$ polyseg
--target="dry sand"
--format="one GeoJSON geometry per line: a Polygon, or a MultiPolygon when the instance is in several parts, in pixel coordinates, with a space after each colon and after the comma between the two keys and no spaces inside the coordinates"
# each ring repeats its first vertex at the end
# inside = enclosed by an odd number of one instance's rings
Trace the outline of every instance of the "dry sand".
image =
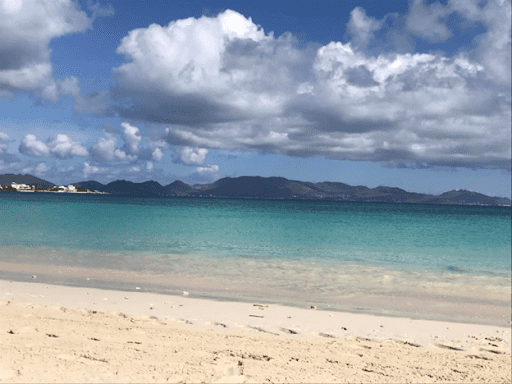
{"type": "Polygon", "coordinates": [[[143,289],[127,292],[5,281],[0,279],[0,382],[294,382],[368,382],[385,383],[470,382],[511,383],[511,329],[502,327],[332,312],[325,308],[296,308],[256,303],[221,302],[194,298],[190,295],[174,296],[145,293],[143,289]]]}

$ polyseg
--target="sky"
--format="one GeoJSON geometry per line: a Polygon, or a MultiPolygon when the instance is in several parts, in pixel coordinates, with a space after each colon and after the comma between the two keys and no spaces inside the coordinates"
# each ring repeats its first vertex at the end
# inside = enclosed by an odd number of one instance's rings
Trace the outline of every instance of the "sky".
{"type": "Polygon", "coordinates": [[[278,176],[310,182],[335,181],[352,185],[391,186],[414,192],[437,194],[453,189],[466,189],[494,196],[511,197],[511,0],[305,1],[285,2],[268,1],[120,0],[0,0],[0,173],[30,174],[58,184],[94,180],[104,183],[120,179],[137,182],[154,180],[166,185],[178,179],[190,184],[212,182],[223,177],[254,176],[278,176]]]}

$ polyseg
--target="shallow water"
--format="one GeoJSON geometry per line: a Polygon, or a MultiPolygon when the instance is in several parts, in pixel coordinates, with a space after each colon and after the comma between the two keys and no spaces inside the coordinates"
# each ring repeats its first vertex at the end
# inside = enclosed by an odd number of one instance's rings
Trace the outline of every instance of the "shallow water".
{"type": "MultiPolygon", "coordinates": [[[[86,283],[83,276],[65,277],[66,273],[48,274],[48,279],[75,285],[90,284],[112,288],[130,289],[135,282],[145,282],[148,290],[174,292],[186,290],[197,296],[248,301],[255,299],[294,305],[319,305],[330,309],[448,320],[453,319],[484,323],[508,322],[510,314],[511,230],[510,207],[406,205],[359,203],[174,198],[169,199],[82,195],[21,194],[10,193],[0,195],[0,262],[34,265],[79,267],[93,278],[86,283]],[[116,271],[116,280],[99,271],[116,271]]],[[[22,274],[4,272],[0,277],[22,278],[22,274]]]]}

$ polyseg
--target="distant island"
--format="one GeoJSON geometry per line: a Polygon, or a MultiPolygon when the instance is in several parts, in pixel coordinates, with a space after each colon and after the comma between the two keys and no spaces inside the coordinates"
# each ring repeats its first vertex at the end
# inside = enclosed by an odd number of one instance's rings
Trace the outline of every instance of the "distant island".
{"type": "Polygon", "coordinates": [[[0,174],[1,191],[16,191],[21,192],[30,190],[66,193],[97,193],[114,195],[148,197],[193,197],[200,198],[209,197],[235,199],[310,200],[360,202],[371,202],[405,204],[475,205],[486,206],[511,206],[511,199],[504,197],[493,197],[475,192],[462,189],[445,192],[439,195],[432,195],[410,192],[394,187],[381,186],[374,188],[369,188],[365,186],[352,186],[339,182],[320,182],[316,183],[291,180],[281,177],[242,176],[234,178],[226,177],[209,184],[198,184],[190,185],[178,180],[164,186],[155,181],[148,181],[139,183],[123,180],[116,180],[105,185],[93,180],[70,183],[67,187],[57,185],[30,175],[0,174]],[[25,185],[23,188],[14,188],[12,183],[25,185]]]}

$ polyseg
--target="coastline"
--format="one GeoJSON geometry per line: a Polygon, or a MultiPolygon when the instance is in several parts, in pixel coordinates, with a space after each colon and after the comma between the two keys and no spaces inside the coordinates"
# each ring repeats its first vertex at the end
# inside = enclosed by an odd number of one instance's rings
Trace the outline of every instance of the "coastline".
{"type": "MultiPolygon", "coordinates": [[[[500,278],[498,285],[487,278],[453,276],[436,280],[431,276],[426,280],[414,279],[397,271],[365,267],[365,276],[361,274],[358,266],[344,267],[342,282],[336,282],[328,291],[323,284],[333,278],[332,273],[322,269],[323,283],[313,284],[311,280],[302,281],[305,266],[296,264],[274,265],[251,263],[232,271],[226,267],[223,271],[197,254],[184,259],[171,261],[172,269],[166,270],[164,266],[160,272],[145,270],[142,265],[135,265],[134,270],[92,267],[87,261],[87,255],[75,255],[69,260],[59,258],[67,253],[48,253],[50,259],[31,257],[40,255],[40,248],[26,249],[21,252],[10,249],[5,259],[19,262],[0,261],[0,280],[24,282],[34,282],[31,275],[37,275],[37,283],[130,292],[134,291],[136,286],[142,287],[145,292],[168,295],[181,295],[183,290],[191,292],[190,297],[218,301],[251,303],[263,300],[270,304],[302,308],[314,305],[319,309],[342,313],[365,314],[378,316],[488,325],[506,327],[510,325],[510,305],[511,291],[506,278],[500,278]],[[284,283],[273,280],[279,276],[284,283]],[[281,268],[286,268],[286,275],[281,268]]],[[[132,259],[140,255],[135,252],[127,256],[132,259]]]]}
{"type": "Polygon", "coordinates": [[[506,327],[367,315],[257,303],[225,302],[194,298],[187,295],[166,295],[144,292],[143,288],[130,292],[0,280],[0,343],[1,347],[0,380],[10,382],[65,381],[66,374],[76,370],[78,376],[71,381],[169,381],[256,382],[267,380],[284,382],[316,381],[335,382],[342,376],[348,382],[391,382],[478,381],[503,382],[510,381],[511,331],[506,327]],[[91,377],[91,367],[98,370],[91,377]],[[137,360],[136,355],[149,357],[137,360]],[[151,366],[160,368],[150,371],[151,366]]]}

